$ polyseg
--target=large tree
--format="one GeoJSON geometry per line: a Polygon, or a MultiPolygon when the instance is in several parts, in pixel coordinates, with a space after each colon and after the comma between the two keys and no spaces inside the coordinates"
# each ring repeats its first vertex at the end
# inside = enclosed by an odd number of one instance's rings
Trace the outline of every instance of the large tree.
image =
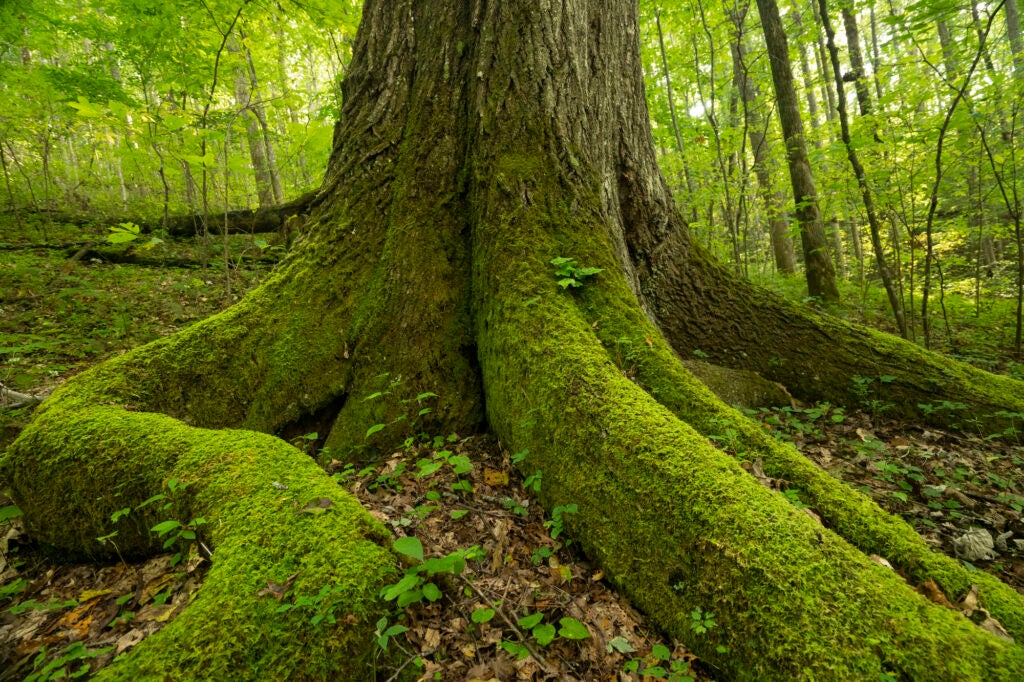
{"type": "Polygon", "coordinates": [[[110,524],[112,512],[141,504],[173,476],[190,484],[175,500],[181,515],[204,517],[215,559],[206,582],[184,614],[102,675],[122,679],[365,678],[380,586],[395,577],[386,530],[281,436],[318,429],[337,454],[400,439],[402,402],[375,393],[437,394],[427,431],[491,429],[511,448],[529,451],[524,467],[543,470],[545,505],[579,504],[569,529],[607,577],[653,619],[730,677],[799,678],[1020,679],[1024,650],[917,594],[912,586],[932,579],[954,600],[979,585],[981,603],[1017,638],[1024,636],[1024,598],[996,579],[932,552],[910,527],[820,470],[717,399],[679,363],[699,348],[720,365],[757,370],[801,396],[842,402],[856,395],[850,377],[892,375],[886,399],[905,407],[946,399],[964,403],[979,419],[997,421],[996,410],[1024,412],[1024,385],[928,353],[908,343],[806,311],[736,279],[691,241],[656,165],[643,91],[636,3],[629,0],[367,1],[355,46],[335,148],[303,242],[266,283],[228,311],[87,371],[58,388],[6,454],[2,469],[33,536],[67,554],[105,555],[114,550],[95,539],[114,531],[122,554],[154,551],[152,505],[110,524]],[[337,586],[339,623],[312,631],[299,616],[278,613],[266,587],[292,577],[298,596],[337,586]],[[731,429],[734,450],[801,490],[821,524],[767,488],[707,439],[731,429]],[[550,260],[561,257],[602,273],[565,277],[583,285],[561,289],[550,260]],[[688,626],[696,605],[718,613],[719,628],[698,638],[688,626]],[[326,514],[295,513],[325,496],[334,502],[326,514]],[[899,574],[868,559],[870,553],[888,558],[899,574]],[[373,424],[391,424],[366,440],[373,424]]]}

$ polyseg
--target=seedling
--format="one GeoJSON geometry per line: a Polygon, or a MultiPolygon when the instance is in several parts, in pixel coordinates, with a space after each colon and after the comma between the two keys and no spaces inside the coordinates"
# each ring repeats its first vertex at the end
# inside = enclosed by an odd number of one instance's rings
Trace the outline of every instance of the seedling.
{"type": "Polygon", "coordinates": [[[557,285],[564,289],[581,287],[585,278],[598,274],[604,270],[600,268],[588,267],[584,268],[579,266],[575,258],[556,257],[549,262],[555,267],[555,276],[559,278],[557,285]]]}

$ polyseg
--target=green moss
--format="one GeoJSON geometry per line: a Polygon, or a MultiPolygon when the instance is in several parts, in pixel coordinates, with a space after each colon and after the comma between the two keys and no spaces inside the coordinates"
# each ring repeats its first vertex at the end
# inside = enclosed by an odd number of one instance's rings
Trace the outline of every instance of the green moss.
{"type": "Polygon", "coordinates": [[[580,208],[600,204],[587,190],[534,183],[533,177],[553,177],[551,167],[531,177],[507,175],[484,190],[479,203],[483,219],[474,235],[478,337],[491,425],[513,449],[530,448],[527,466],[544,470],[544,502],[550,506],[576,502],[581,512],[570,519],[570,531],[617,585],[654,620],[730,676],[742,679],[875,679],[883,671],[913,679],[1017,679],[1024,670],[1024,651],[984,632],[953,611],[936,606],[913,592],[899,576],[872,563],[863,553],[767,489],[654,398],[673,390],[677,412],[700,414],[719,402],[684,370],[673,373],[673,381],[642,389],[628,377],[633,372],[615,363],[614,338],[642,339],[631,364],[676,363],[671,351],[648,324],[618,271],[600,217],[580,208]],[[582,264],[607,269],[576,293],[558,291],[546,262],[554,255],[575,257],[582,264]],[[720,626],[699,637],[689,628],[690,612],[697,606],[715,612],[720,626]],[[529,187],[533,201],[528,205],[502,186],[529,187]]]}
{"type": "Polygon", "coordinates": [[[58,396],[16,442],[4,462],[4,471],[24,512],[27,527],[37,538],[75,554],[110,552],[94,538],[118,530],[115,540],[125,553],[142,553],[152,548],[153,535],[147,529],[161,520],[157,504],[111,524],[110,514],[159,492],[167,478],[175,477],[187,482],[187,515],[206,518],[204,541],[215,551],[211,570],[191,605],[167,627],[144,642],[124,660],[101,672],[102,679],[353,679],[366,677],[374,622],[385,610],[376,595],[395,568],[387,531],[304,455],[273,436],[244,431],[212,431],[189,427],[167,416],[129,411],[119,406],[81,407],[73,397],[65,402],[58,396]],[[324,585],[343,586],[336,603],[338,625],[311,627],[302,611],[277,614],[278,601],[261,593],[271,580],[283,584],[294,574],[293,594],[316,594],[324,585]],[[333,504],[323,513],[303,513],[303,507],[320,498],[329,498],[333,504]]]}

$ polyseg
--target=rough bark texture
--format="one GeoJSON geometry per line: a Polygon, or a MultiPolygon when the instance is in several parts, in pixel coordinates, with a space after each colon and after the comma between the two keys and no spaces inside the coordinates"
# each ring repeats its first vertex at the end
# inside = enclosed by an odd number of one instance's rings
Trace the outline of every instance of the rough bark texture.
{"type": "MultiPolygon", "coordinates": [[[[720,401],[678,361],[697,347],[730,363],[784,376],[807,394],[842,395],[855,374],[891,373],[906,403],[934,382],[961,401],[1024,412],[1024,386],[942,359],[896,339],[815,315],[732,278],[691,241],[657,169],[643,94],[635,4],[611,0],[371,1],[366,6],[345,88],[344,121],[308,235],[269,281],[227,312],[77,376],[55,392],[1,463],[33,535],[68,552],[101,554],[112,511],[143,501],[173,475],[190,482],[184,511],[207,518],[215,554],[212,576],[183,616],[105,674],[110,678],[269,679],[362,679],[378,605],[372,597],[393,568],[379,526],[296,450],[267,434],[301,433],[313,423],[339,452],[363,446],[369,425],[389,424],[370,440],[390,447],[406,430],[467,431],[487,423],[510,448],[529,451],[524,467],[544,470],[544,504],[579,504],[568,530],[611,580],[654,620],[727,675],[739,679],[877,679],[883,671],[908,680],[1016,680],[1024,667],[1024,651],[915,593],[902,577],[868,560],[867,553],[883,554],[913,582],[933,579],[955,599],[977,582],[984,605],[1017,638],[1024,636],[1024,598],[1000,582],[932,552],[910,527],[823,472],[720,401]],[[354,618],[314,632],[272,614],[276,601],[257,597],[259,586],[295,573],[298,595],[340,584],[339,607],[354,618]],[[733,429],[738,451],[763,460],[767,474],[792,481],[822,515],[824,527],[763,486],[707,438],[733,429]],[[560,290],[549,261],[560,255],[603,270],[577,291],[560,290]],[[404,399],[432,392],[430,423],[409,426],[404,399]],[[718,628],[698,638],[690,628],[690,612],[698,606],[718,613],[718,628]],[[325,515],[295,514],[296,508],[322,496],[335,502],[325,515]]],[[[122,551],[147,552],[152,519],[127,517],[118,537],[122,551]]]]}
{"type": "Polygon", "coordinates": [[[839,295],[835,280],[835,271],[828,250],[828,244],[820,214],[817,194],[808,157],[798,97],[794,85],[787,41],[776,0],[758,0],[757,4],[768,51],[779,114],[785,140],[792,188],[796,203],[795,215],[799,224],[809,294],[825,301],[838,301],[839,295]]]}

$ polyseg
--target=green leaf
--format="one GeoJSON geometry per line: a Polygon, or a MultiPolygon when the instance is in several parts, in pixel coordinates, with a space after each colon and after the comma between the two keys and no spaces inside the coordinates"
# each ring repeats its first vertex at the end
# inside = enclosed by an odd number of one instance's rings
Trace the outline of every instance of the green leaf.
{"type": "Polygon", "coordinates": [[[364,439],[368,439],[372,435],[384,429],[386,425],[384,424],[375,424],[368,429],[364,438],[364,439]]]}
{"type": "Polygon", "coordinates": [[[125,222],[109,228],[109,233],[106,238],[108,243],[115,244],[125,243],[133,241],[138,238],[140,231],[139,225],[129,222],[125,222]]]}
{"type": "Polygon", "coordinates": [[[542,624],[532,629],[532,635],[541,646],[546,646],[552,642],[556,634],[556,627],[552,624],[542,624]]]}
{"type": "Polygon", "coordinates": [[[383,589],[381,594],[386,601],[391,601],[396,599],[400,596],[412,590],[423,580],[415,574],[406,574],[399,582],[383,589]]]}
{"type": "Polygon", "coordinates": [[[426,583],[422,588],[423,596],[430,601],[434,602],[440,599],[443,595],[442,591],[433,583],[426,583]]]}
{"type": "Polygon", "coordinates": [[[453,472],[457,475],[461,475],[472,471],[473,466],[469,457],[462,455],[450,457],[449,462],[453,468],[453,472]]]}
{"type": "Polygon", "coordinates": [[[618,636],[608,642],[607,651],[610,652],[613,650],[623,654],[631,653],[635,652],[635,650],[624,637],[618,636]]]}
{"type": "Polygon", "coordinates": [[[530,653],[527,647],[518,643],[506,641],[502,641],[500,645],[502,649],[519,660],[525,659],[530,653]]]}
{"type": "Polygon", "coordinates": [[[397,598],[396,605],[400,608],[404,608],[404,607],[421,601],[424,595],[422,589],[415,589],[403,593],[397,598]]]}
{"type": "Polygon", "coordinates": [[[570,277],[566,278],[560,279],[557,283],[561,288],[566,289],[571,286],[576,287],[580,286],[580,283],[576,280],[570,277]]]}
{"type": "Polygon", "coordinates": [[[666,646],[659,644],[652,646],[651,656],[657,660],[662,661],[668,661],[671,657],[671,652],[666,646]]]}
{"type": "Polygon", "coordinates": [[[181,527],[183,525],[178,521],[172,520],[168,520],[158,524],[150,529],[152,532],[156,532],[161,536],[176,529],[181,527]]]}
{"type": "Polygon", "coordinates": [[[0,522],[5,522],[22,515],[20,508],[14,505],[11,505],[0,508],[0,522]]]}
{"type": "Polygon", "coordinates": [[[476,623],[486,623],[493,619],[496,613],[495,609],[485,608],[483,609],[476,609],[471,615],[471,620],[476,623]]]}
{"type": "Polygon", "coordinates": [[[458,520],[468,514],[468,510],[455,510],[450,513],[450,518],[454,520],[458,520]]]}
{"type": "Polygon", "coordinates": [[[584,624],[574,618],[566,617],[559,620],[561,627],[558,634],[568,639],[587,639],[592,635],[584,624]]]}
{"type": "Polygon", "coordinates": [[[430,392],[425,392],[417,395],[416,400],[421,401],[427,398],[438,397],[436,393],[430,392]]]}
{"type": "Polygon", "coordinates": [[[576,269],[572,275],[576,278],[587,277],[603,272],[603,268],[588,267],[590,268],[586,268],[576,269]]]}
{"type": "Polygon", "coordinates": [[[522,628],[527,629],[531,629],[538,625],[542,621],[544,616],[543,613],[538,612],[518,619],[517,624],[522,628]]]}
{"type": "Polygon", "coordinates": [[[413,536],[407,536],[396,540],[392,546],[393,551],[408,556],[421,562],[423,561],[424,552],[422,544],[420,540],[413,536]]]}

